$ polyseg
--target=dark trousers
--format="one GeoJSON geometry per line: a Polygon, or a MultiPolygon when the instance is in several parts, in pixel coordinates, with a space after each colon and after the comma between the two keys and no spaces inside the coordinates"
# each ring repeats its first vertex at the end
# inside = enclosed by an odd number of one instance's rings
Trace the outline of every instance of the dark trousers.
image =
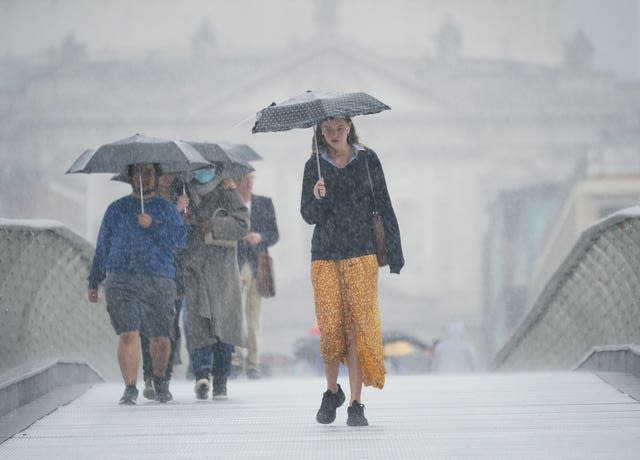
{"type": "MultiPolygon", "coordinates": [[[[173,333],[171,339],[171,349],[165,377],[170,380],[172,375],[174,363],[179,365],[180,342],[181,332],[180,334],[179,320],[181,308],[183,303],[183,299],[177,299],[175,303],[175,313],[173,329],[173,333]]],[[[153,368],[150,350],[150,342],[149,338],[140,333],[140,338],[142,355],[143,375],[145,379],[153,376],[153,368]]]]}
{"type": "Polygon", "coordinates": [[[218,341],[212,345],[192,350],[191,355],[191,360],[194,372],[198,378],[211,374],[215,377],[228,377],[231,370],[231,359],[234,349],[233,345],[218,341]]]}

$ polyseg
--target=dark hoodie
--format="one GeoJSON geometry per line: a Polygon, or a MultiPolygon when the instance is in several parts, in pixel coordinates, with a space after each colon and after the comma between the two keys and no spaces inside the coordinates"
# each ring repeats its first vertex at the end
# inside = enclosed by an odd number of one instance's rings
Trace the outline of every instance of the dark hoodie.
{"type": "Polygon", "coordinates": [[[313,194],[313,188],[318,179],[317,165],[315,156],[309,159],[305,165],[301,201],[301,215],[306,222],[315,226],[311,250],[312,260],[337,260],[375,254],[372,229],[372,221],[373,202],[365,162],[367,157],[373,182],[378,210],[383,217],[391,273],[399,273],[404,264],[399,228],[386,185],[382,166],[374,151],[368,149],[358,151],[356,157],[343,168],[338,168],[321,156],[320,167],[327,191],[326,196],[318,201],[313,194]]]}

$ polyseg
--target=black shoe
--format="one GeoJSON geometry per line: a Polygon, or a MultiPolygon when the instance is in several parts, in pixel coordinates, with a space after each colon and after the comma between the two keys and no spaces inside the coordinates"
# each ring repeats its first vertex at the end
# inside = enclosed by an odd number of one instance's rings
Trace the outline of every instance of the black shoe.
{"type": "Polygon", "coordinates": [[[169,382],[167,378],[161,377],[153,376],[153,382],[155,390],[155,401],[162,403],[165,403],[173,399],[172,395],[169,390],[169,382]]]}
{"type": "Polygon", "coordinates": [[[138,391],[135,385],[127,385],[123,394],[118,404],[125,405],[135,405],[138,395],[138,391]]]}
{"type": "Polygon", "coordinates": [[[323,424],[330,424],[336,419],[336,409],[342,405],[345,400],[345,395],[338,383],[338,391],[335,394],[328,390],[323,393],[322,402],[316,416],[316,422],[323,424]]]}
{"type": "Polygon", "coordinates": [[[150,376],[144,378],[145,386],[144,390],[143,391],[143,397],[149,400],[154,400],[155,396],[155,391],[153,386],[152,377],[150,376]]]}
{"type": "Polygon", "coordinates": [[[260,372],[258,369],[254,368],[249,368],[246,373],[247,377],[250,379],[255,379],[253,380],[259,379],[262,377],[260,372]]]}
{"type": "Polygon", "coordinates": [[[227,377],[219,377],[215,376],[213,382],[212,399],[217,400],[227,400],[227,387],[226,389],[227,377]]]}
{"type": "Polygon", "coordinates": [[[196,394],[197,399],[204,400],[208,399],[208,393],[210,388],[210,384],[208,378],[202,378],[197,381],[194,390],[196,394]]]}
{"type": "Polygon", "coordinates": [[[347,412],[348,413],[347,424],[349,426],[368,426],[368,422],[364,415],[364,405],[355,400],[352,405],[348,407],[347,412]]]}
{"type": "Polygon", "coordinates": [[[160,403],[165,403],[171,401],[173,398],[171,393],[168,389],[168,388],[162,391],[156,391],[155,400],[156,401],[160,403]]]}

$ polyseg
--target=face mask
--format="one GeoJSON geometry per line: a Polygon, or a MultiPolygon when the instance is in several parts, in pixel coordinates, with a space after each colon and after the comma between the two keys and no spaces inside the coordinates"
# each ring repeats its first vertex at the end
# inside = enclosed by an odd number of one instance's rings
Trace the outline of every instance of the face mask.
{"type": "Polygon", "coordinates": [[[216,170],[212,168],[208,168],[206,169],[201,169],[197,170],[193,173],[196,180],[201,184],[205,184],[211,181],[216,175],[216,170]]]}

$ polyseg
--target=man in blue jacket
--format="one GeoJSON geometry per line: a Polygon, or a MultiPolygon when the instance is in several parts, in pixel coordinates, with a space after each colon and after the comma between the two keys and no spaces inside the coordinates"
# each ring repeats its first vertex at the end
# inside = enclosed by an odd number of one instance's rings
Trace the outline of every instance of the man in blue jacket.
{"type": "MultiPolygon", "coordinates": [[[[259,348],[261,321],[261,297],[257,290],[256,279],[257,266],[256,251],[263,250],[277,242],[279,237],[274,208],[271,198],[252,194],[254,177],[251,171],[237,181],[237,189],[250,212],[250,230],[243,240],[238,242],[238,264],[240,272],[247,339],[246,376],[253,379],[261,378],[259,348]]],[[[236,349],[233,358],[233,366],[236,373],[243,368],[243,361],[242,350],[236,349]]]]}
{"type": "Polygon", "coordinates": [[[160,170],[158,164],[136,164],[128,166],[128,175],[133,190],[131,194],[110,204],[103,218],[88,281],[88,300],[93,303],[98,302],[98,286],[106,277],[105,292],[108,312],[114,329],[119,338],[117,355],[126,388],[119,404],[135,404],[138,393],[136,382],[140,361],[140,331],[151,340],[151,352],[155,393],[155,400],[163,403],[172,399],[165,373],[171,349],[170,333],[173,327],[174,301],[176,295],[174,250],[184,248],[186,243],[186,227],[176,207],[164,199],[155,196],[160,170]],[[141,196],[144,201],[144,211],[141,210],[141,196]]]}

